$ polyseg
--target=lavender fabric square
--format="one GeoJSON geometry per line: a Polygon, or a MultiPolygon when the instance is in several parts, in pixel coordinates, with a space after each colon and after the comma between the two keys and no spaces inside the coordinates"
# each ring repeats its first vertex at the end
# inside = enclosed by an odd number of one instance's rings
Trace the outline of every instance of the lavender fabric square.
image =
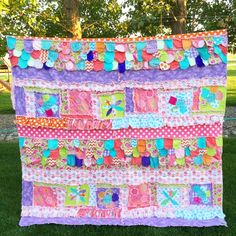
{"type": "Polygon", "coordinates": [[[15,105],[16,115],[26,115],[25,96],[24,88],[20,87],[17,87],[17,85],[14,89],[15,105]]]}
{"type": "Polygon", "coordinates": [[[25,206],[32,206],[33,198],[32,200],[33,196],[33,184],[32,182],[24,181],[23,179],[22,184],[22,205],[25,206]]]}
{"type": "Polygon", "coordinates": [[[133,112],[134,110],[133,95],[133,89],[129,88],[127,88],[125,89],[126,105],[126,111],[129,112],[133,112]]]}

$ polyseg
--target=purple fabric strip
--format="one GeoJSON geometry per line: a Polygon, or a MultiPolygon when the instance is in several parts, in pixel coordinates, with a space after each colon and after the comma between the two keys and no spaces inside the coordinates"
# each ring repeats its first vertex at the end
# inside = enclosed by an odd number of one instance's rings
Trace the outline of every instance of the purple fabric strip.
{"type": "Polygon", "coordinates": [[[174,79],[178,79],[182,80],[187,79],[194,79],[192,78],[200,79],[206,77],[226,77],[226,65],[223,63],[219,63],[221,64],[204,67],[197,67],[195,66],[185,70],[178,69],[173,71],[147,70],[131,71],[127,71],[121,75],[116,71],[107,72],[103,71],[99,72],[90,71],[92,72],[82,71],[58,71],[54,69],[45,70],[44,68],[39,70],[34,68],[21,69],[18,67],[13,67],[12,70],[13,76],[20,79],[38,79],[50,81],[58,80],[69,83],[74,82],[93,82],[105,84],[119,82],[119,80],[130,81],[145,82],[162,81],[174,79]]]}
{"type": "Polygon", "coordinates": [[[19,115],[25,115],[26,113],[25,101],[25,97],[24,88],[20,87],[14,87],[14,92],[15,102],[15,106],[16,114],[19,115]]]}
{"type": "Polygon", "coordinates": [[[84,225],[88,224],[93,225],[120,225],[124,226],[141,225],[153,226],[157,227],[180,226],[200,227],[221,226],[227,226],[227,225],[224,219],[216,218],[208,220],[189,220],[177,218],[173,219],[167,218],[158,218],[154,217],[150,218],[142,218],[128,219],[130,218],[122,219],[105,219],[83,218],[50,218],[28,217],[21,217],[19,224],[21,226],[28,226],[36,224],[49,224],[53,223],[54,224],[77,225],[84,225]]]}
{"type": "Polygon", "coordinates": [[[22,205],[25,206],[32,206],[33,202],[32,203],[33,191],[33,186],[32,182],[24,181],[23,179],[22,184],[22,205]]]}
{"type": "Polygon", "coordinates": [[[134,111],[133,96],[133,89],[129,88],[127,88],[125,89],[126,103],[126,112],[132,112],[134,111]]]}

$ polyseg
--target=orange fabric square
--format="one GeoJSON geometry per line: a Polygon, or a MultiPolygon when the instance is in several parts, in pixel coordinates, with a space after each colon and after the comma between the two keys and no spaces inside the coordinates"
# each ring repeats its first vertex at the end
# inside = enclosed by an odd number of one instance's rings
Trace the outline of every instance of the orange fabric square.
{"type": "Polygon", "coordinates": [[[105,44],[102,42],[96,42],[96,50],[99,54],[100,53],[104,52],[105,48],[105,44]]]}
{"type": "Polygon", "coordinates": [[[141,165],[141,162],[142,158],[140,157],[136,158],[132,158],[131,163],[133,165],[141,165]]]}

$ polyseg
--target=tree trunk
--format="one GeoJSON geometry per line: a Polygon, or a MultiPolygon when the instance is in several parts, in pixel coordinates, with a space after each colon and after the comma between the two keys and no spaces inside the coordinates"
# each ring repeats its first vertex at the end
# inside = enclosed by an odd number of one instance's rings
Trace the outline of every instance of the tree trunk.
{"type": "Polygon", "coordinates": [[[171,20],[170,25],[172,32],[172,34],[179,34],[186,33],[186,17],[187,13],[186,8],[187,0],[176,0],[176,4],[173,9],[172,16],[171,20]]]}
{"type": "Polygon", "coordinates": [[[65,24],[68,28],[68,30],[71,34],[72,37],[81,38],[82,38],[82,33],[80,21],[79,6],[79,0],[63,0],[63,7],[66,24],[65,24]]]}

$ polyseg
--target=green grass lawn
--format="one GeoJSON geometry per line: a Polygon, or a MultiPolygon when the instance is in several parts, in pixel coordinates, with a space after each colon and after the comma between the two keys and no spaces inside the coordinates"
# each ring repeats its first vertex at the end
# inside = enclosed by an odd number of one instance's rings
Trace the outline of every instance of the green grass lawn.
{"type": "Polygon", "coordinates": [[[115,236],[116,235],[123,236],[140,235],[144,236],[148,235],[152,236],[156,235],[165,236],[192,236],[196,235],[209,236],[219,236],[223,235],[236,236],[236,179],[235,177],[236,163],[235,159],[236,155],[236,150],[235,146],[236,138],[225,138],[224,141],[223,166],[224,174],[224,211],[228,225],[228,227],[191,228],[187,227],[157,228],[152,227],[142,226],[123,227],[119,226],[74,226],[52,225],[39,225],[23,228],[19,227],[18,224],[20,216],[21,196],[21,171],[18,147],[17,143],[0,143],[0,178],[1,182],[0,187],[0,194],[1,198],[0,203],[0,235],[4,236],[27,235],[78,235],[100,235],[104,236],[109,235],[115,236]]]}
{"type": "Polygon", "coordinates": [[[228,66],[228,70],[227,90],[227,105],[236,105],[236,58],[235,61],[229,61],[228,66]]]}
{"type": "Polygon", "coordinates": [[[7,92],[3,91],[5,92],[0,92],[0,114],[12,114],[16,111],[13,110],[11,101],[10,94],[11,93],[7,92]]]}

